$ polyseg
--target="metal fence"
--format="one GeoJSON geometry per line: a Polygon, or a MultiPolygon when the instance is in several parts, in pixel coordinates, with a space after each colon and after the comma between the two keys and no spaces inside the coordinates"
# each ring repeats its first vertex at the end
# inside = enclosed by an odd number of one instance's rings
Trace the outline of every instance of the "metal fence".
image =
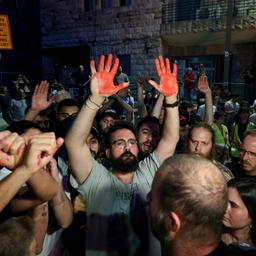
{"type": "MultiPolygon", "coordinates": [[[[193,20],[212,19],[226,19],[227,11],[227,4],[228,0],[217,0],[219,1],[213,0],[204,1],[196,0],[170,0],[169,2],[163,5],[162,12],[162,22],[163,24],[176,22],[181,21],[193,20]]],[[[238,18],[249,17],[256,17],[256,0],[233,0],[234,2],[233,16],[238,18]]]]}

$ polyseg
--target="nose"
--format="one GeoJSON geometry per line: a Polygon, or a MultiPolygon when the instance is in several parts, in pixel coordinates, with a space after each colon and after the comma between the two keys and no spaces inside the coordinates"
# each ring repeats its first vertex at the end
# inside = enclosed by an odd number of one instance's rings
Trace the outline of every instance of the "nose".
{"type": "Polygon", "coordinates": [[[199,152],[201,147],[200,148],[200,143],[198,142],[196,142],[195,149],[198,153],[199,152]]]}
{"type": "Polygon", "coordinates": [[[247,160],[248,158],[248,156],[247,151],[243,151],[245,152],[242,152],[241,156],[241,160],[247,160]]]}
{"type": "Polygon", "coordinates": [[[147,137],[147,141],[151,142],[152,140],[152,134],[148,134],[147,137]]]}
{"type": "Polygon", "coordinates": [[[228,213],[231,207],[230,202],[228,202],[227,207],[225,213],[225,215],[228,213]]]}
{"type": "Polygon", "coordinates": [[[130,152],[130,146],[126,144],[125,149],[126,152],[130,152]]]}
{"type": "Polygon", "coordinates": [[[124,147],[125,151],[130,151],[131,144],[130,146],[129,142],[126,142],[125,147],[125,149],[124,147]]]}

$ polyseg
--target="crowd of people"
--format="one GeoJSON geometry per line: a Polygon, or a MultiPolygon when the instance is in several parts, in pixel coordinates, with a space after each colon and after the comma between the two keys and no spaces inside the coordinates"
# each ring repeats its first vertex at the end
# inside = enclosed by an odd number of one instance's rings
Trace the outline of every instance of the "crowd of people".
{"type": "Polygon", "coordinates": [[[177,78],[177,66],[161,56],[155,60],[158,81],[142,76],[136,81],[137,95],[131,95],[128,76],[123,72],[118,59],[109,54],[107,60],[102,54],[97,67],[94,61],[90,62],[90,89],[85,91],[84,101],[72,98],[69,93],[56,83],[49,85],[48,81],[43,81],[33,89],[31,100],[26,99],[26,93],[32,90],[30,84],[26,90],[18,82],[15,88],[20,94],[15,115],[11,115],[8,100],[12,101],[7,87],[0,87],[0,99],[3,124],[0,128],[0,231],[0,256],[31,256],[35,255],[48,256],[95,256],[114,255],[131,256],[158,255],[187,256],[211,256],[256,255],[256,130],[253,109],[247,101],[242,101],[239,96],[209,85],[202,65],[196,78],[189,68],[184,77],[185,97],[189,101],[182,101],[179,96],[179,86],[177,78]],[[192,83],[197,85],[198,96],[197,103],[191,102],[192,83]],[[145,86],[153,87],[144,95],[145,86]]]}

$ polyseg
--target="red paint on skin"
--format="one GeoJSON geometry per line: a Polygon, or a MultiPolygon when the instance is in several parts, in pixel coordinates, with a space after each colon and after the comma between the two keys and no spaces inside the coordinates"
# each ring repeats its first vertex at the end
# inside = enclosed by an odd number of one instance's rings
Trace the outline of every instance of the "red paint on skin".
{"type": "Polygon", "coordinates": [[[0,160],[0,166],[9,166],[7,165],[11,162],[10,161],[9,157],[5,155],[1,155],[0,160]]]}
{"type": "Polygon", "coordinates": [[[170,71],[170,64],[169,60],[166,59],[166,66],[164,63],[162,56],[160,56],[158,60],[157,58],[155,61],[157,72],[159,76],[160,80],[160,85],[158,85],[157,89],[165,96],[170,96],[175,94],[178,92],[177,73],[177,66],[178,65],[174,64],[173,72],[170,71]]]}
{"type": "Polygon", "coordinates": [[[97,79],[98,83],[98,94],[101,95],[111,95],[124,88],[128,86],[124,84],[120,84],[116,86],[115,86],[113,82],[113,76],[109,73],[105,71],[102,72],[99,72],[95,73],[92,77],[92,79],[97,79]]]}
{"type": "MultiPolygon", "coordinates": [[[[122,89],[128,86],[128,82],[127,84],[120,84],[116,86],[114,85],[113,81],[119,64],[119,60],[115,59],[112,69],[110,70],[111,65],[113,56],[111,55],[113,54],[109,54],[105,67],[104,68],[104,63],[105,57],[101,54],[100,59],[98,67],[98,71],[92,75],[92,81],[97,80],[97,84],[96,93],[99,95],[112,95],[122,89]]],[[[95,62],[91,60],[91,69],[95,70],[95,62]]]]}
{"type": "Polygon", "coordinates": [[[55,148],[51,154],[53,156],[54,156],[58,149],[59,148],[55,148]]]}

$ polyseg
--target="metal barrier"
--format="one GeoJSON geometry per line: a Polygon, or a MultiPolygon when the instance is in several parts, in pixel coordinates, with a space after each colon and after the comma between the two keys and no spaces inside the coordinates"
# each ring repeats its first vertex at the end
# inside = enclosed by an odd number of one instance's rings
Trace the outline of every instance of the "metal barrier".
{"type": "MultiPolygon", "coordinates": [[[[179,21],[197,20],[208,19],[226,19],[227,11],[227,4],[228,0],[219,0],[221,1],[207,0],[203,1],[197,0],[171,0],[167,3],[163,4],[162,11],[162,23],[164,24],[169,23],[173,23],[179,21]]],[[[234,5],[233,16],[238,18],[245,17],[256,17],[256,0],[243,0],[239,1],[234,1],[234,5]]]]}

